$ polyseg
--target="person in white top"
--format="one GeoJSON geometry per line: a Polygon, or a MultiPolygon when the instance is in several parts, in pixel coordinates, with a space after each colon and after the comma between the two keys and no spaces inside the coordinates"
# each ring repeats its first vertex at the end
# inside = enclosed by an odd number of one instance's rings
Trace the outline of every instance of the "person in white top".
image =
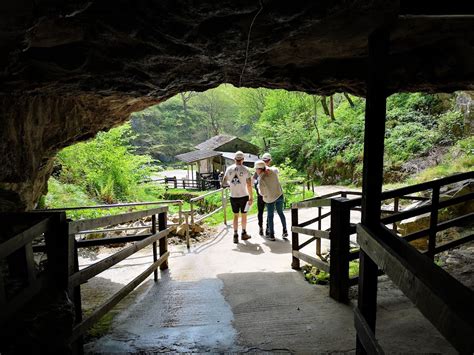
{"type": "MultiPolygon", "coordinates": [[[[258,179],[259,181],[258,175],[256,170],[253,176],[253,182],[255,189],[257,193],[257,202],[258,214],[257,214],[259,229],[259,236],[269,236],[268,219],[267,219],[265,233],[263,227],[263,216],[265,207],[265,203],[262,196],[259,192],[258,187],[258,179]]],[[[264,153],[261,158],[264,162],[267,167],[271,167],[272,158],[270,153],[264,153]]],[[[277,168],[272,168],[276,171],[277,175],[279,172],[277,168]]]]}
{"type": "Polygon", "coordinates": [[[275,168],[267,166],[264,161],[260,160],[255,162],[255,168],[258,175],[258,189],[267,207],[267,219],[269,232],[266,238],[273,241],[275,240],[274,225],[274,216],[275,208],[279,216],[283,229],[282,236],[285,240],[288,236],[286,221],[283,211],[284,201],[283,191],[278,176],[278,170],[275,168]]]}
{"type": "Polygon", "coordinates": [[[241,221],[242,229],[241,240],[247,240],[252,237],[246,233],[247,220],[247,212],[248,208],[253,202],[253,196],[251,182],[251,175],[249,169],[243,165],[244,159],[244,153],[240,151],[236,151],[234,158],[235,164],[228,167],[224,175],[222,186],[229,186],[231,198],[230,198],[233,214],[234,243],[238,243],[238,224],[239,212],[241,215],[241,221]]]}

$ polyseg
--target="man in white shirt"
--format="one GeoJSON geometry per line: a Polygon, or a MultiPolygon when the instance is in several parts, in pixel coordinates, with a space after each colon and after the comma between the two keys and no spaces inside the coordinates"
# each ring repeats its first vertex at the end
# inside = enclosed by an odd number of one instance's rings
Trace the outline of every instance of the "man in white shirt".
{"type": "Polygon", "coordinates": [[[230,198],[233,214],[234,243],[238,243],[238,223],[239,213],[240,211],[242,229],[241,240],[247,240],[251,238],[251,236],[247,234],[246,230],[247,220],[247,211],[246,206],[248,202],[249,207],[253,202],[253,198],[251,182],[251,175],[249,169],[243,165],[244,159],[244,153],[240,151],[236,151],[234,158],[235,164],[228,167],[224,175],[223,182],[223,186],[229,185],[231,197],[230,198]]]}

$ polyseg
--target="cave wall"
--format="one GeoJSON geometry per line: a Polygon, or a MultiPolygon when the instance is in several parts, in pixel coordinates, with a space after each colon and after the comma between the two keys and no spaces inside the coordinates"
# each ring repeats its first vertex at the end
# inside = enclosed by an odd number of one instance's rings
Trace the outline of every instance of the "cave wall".
{"type": "Polygon", "coordinates": [[[365,96],[365,79],[367,75],[367,38],[374,29],[385,26],[391,29],[388,94],[399,91],[450,92],[456,90],[474,90],[474,27],[471,18],[444,18],[404,17],[404,14],[446,10],[433,3],[423,2],[418,9],[406,2],[385,0],[365,1],[360,0],[324,2],[299,0],[290,2],[271,0],[214,1],[161,0],[51,0],[43,1],[5,0],[0,2],[0,51],[5,54],[0,57],[0,211],[32,209],[44,190],[50,173],[54,154],[63,147],[94,136],[98,131],[110,128],[127,120],[130,113],[162,101],[181,91],[205,90],[226,82],[237,86],[279,88],[329,95],[337,90],[365,96]]]}
{"type": "Polygon", "coordinates": [[[32,209],[39,198],[45,191],[52,168],[54,156],[60,149],[79,141],[93,137],[99,131],[109,129],[127,120],[131,112],[138,111],[157,102],[153,99],[127,97],[123,95],[100,97],[94,95],[72,96],[54,96],[46,95],[24,96],[5,95],[0,97],[0,119],[2,126],[0,133],[0,157],[1,162],[0,177],[0,210],[18,211],[32,209]]]}

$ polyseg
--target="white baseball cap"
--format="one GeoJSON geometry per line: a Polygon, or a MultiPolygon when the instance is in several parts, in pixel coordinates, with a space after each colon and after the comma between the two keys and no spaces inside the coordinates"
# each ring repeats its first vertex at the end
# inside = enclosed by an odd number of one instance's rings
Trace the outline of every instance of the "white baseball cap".
{"type": "Polygon", "coordinates": [[[265,168],[266,165],[264,161],[262,160],[258,160],[254,163],[254,167],[255,169],[260,168],[262,169],[265,168]]]}
{"type": "Polygon", "coordinates": [[[237,151],[234,156],[234,159],[237,160],[244,160],[245,157],[243,152],[241,151],[237,151]]]}
{"type": "Polygon", "coordinates": [[[264,153],[262,157],[263,162],[264,161],[273,159],[272,158],[270,154],[271,153],[264,153]]]}

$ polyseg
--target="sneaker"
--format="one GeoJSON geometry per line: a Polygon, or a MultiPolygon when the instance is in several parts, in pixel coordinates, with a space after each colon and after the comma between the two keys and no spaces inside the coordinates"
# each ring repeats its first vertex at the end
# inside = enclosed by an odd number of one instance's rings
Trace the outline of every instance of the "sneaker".
{"type": "Polygon", "coordinates": [[[238,244],[238,234],[234,234],[233,238],[233,242],[236,244],[238,244]]]}
{"type": "Polygon", "coordinates": [[[267,227],[265,231],[265,237],[268,237],[270,234],[268,227],[267,227]]]}
{"type": "Polygon", "coordinates": [[[285,229],[285,231],[283,231],[282,238],[287,239],[288,237],[288,233],[285,229]]]}
{"type": "Polygon", "coordinates": [[[241,237],[241,239],[245,241],[246,240],[250,239],[252,237],[245,232],[242,232],[241,237]]]}
{"type": "Polygon", "coordinates": [[[275,241],[276,240],[273,234],[269,234],[266,238],[267,238],[267,240],[271,241],[275,241]]]}
{"type": "Polygon", "coordinates": [[[259,235],[262,236],[264,235],[263,228],[261,227],[259,227],[259,235]]]}

